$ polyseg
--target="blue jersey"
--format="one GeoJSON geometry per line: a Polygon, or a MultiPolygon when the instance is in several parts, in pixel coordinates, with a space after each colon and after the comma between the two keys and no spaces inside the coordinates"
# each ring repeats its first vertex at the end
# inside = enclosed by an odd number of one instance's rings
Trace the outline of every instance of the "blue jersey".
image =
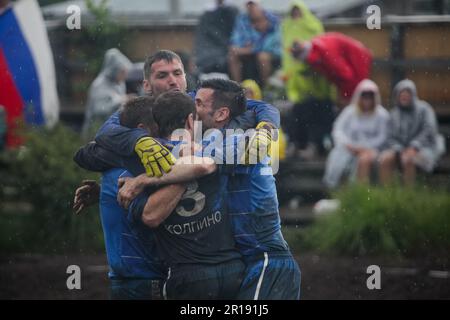
{"type": "Polygon", "coordinates": [[[127,218],[127,211],[121,207],[117,201],[118,185],[118,178],[122,176],[131,176],[125,169],[111,169],[103,174],[101,183],[100,206],[101,220],[103,229],[108,261],[110,269],[109,278],[130,278],[163,279],[166,277],[166,270],[156,252],[156,248],[153,231],[145,226],[141,223],[132,223],[127,218]]]}
{"type": "MultiPolygon", "coordinates": [[[[215,158],[216,162],[221,159],[224,163],[220,168],[221,173],[227,181],[227,208],[232,221],[236,245],[242,255],[247,256],[265,252],[278,252],[289,251],[288,245],[282,236],[275,179],[272,173],[272,169],[269,163],[270,159],[266,158],[260,163],[253,165],[235,165],[239,157],[239,149],[246,135],[240,134],[235,134],[227,137],[223,145],[214,146],[213,152],[207,152],[215,158]],[[226,162],[227,158],[233,160],[231,164],[226,162]]],[[[203,140],[204,150],[207,150],[209,141],[215,141],[214,133],[203,140]]]]}
{"type": "Polygon", "coordinates": [[[228,177],[227,191],[228,209],[233,225],[235,241],[238,248],[242,255],[247,256],[265,252],[284,251],[288,251],[289,248],[282,235],[279,215],[277,194],[274,175],[261,174],[263,170],[270,170],[270,166],[266,164],[258,164],[247,166],[237,166],[234,168],[227,168],[226,173],[228,177]]]}
{"type": "MultiPolygon", "coordinates": [[[[190,182],[180,201],[172,213],[155,229],[156,239],[159,251],[169,267],[190,264],[218,264],[237,259],[241,257],[235,246],[232,225],[226,210],[226,181],[219,171],[190,182]]],[[[140,194],[130,205],[130,212],[133,220],[141,220],[143,210],[149,197],[151,197],[151,191],[147,191],[140,194]]],[[[170,149],[179,142],[163,143],[170,149]]]]}
{"type": "MultiPolygon", "coordinates": [[[[134,148],[137,141],[144,136],[148,136],[148,132],[144,129],[138,128],[128,128],[120,125],[119,111],[117,111],[105,122],[96,134],[95,141],[102,147],[112,151],[119,156],[130,157],[135,156],[134,148]]],[[[280,115],[278,109],[271,105],[262,101],[252,100],[247,100],[247,112],[232,119],[227,128],[234,129],[239,128],[243,129],[254,128],[257,123],[264,121],[272,123],[275,127],[280,128],[280,115]]],[[[188,94],[193,98],[196,94],[192,92],[188,94]]]]}

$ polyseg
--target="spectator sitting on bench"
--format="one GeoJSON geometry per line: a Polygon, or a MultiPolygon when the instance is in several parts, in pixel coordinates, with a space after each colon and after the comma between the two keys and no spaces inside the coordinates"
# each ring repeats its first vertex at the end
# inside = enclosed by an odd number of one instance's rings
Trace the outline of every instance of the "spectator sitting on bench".
{"type": "Polygon", "coordinates": [[[387,184],[391,182],[395,168],[399,163],[403,176],[403,180],[405,184],[410,185],[415,183],[417,167],[426,172],[431,172],[436,165],[438,160],[445,152],[445,147],[444,138],[438,134],[437,120],[434,112],[431,106],[426,102],[418,98],[415,84],[410,80],[402,80],[395,87],[393,92],[393,102],[394,106],[391,112],[392,122],[392,129],[389,141],[389,149],[384,152],[380,158],[380,179],[383,184],[387,184]]]}
{"type": "Polygon", "coordinates": [[[344,174],[349,174],[351,179],[357,178],[360,183],[368,183],[373,166],[378,158],[379,154],[386,145],[388,137],[389,117],[388,111],[382,106],[378,87],[373,81],[366,79],[361,82],[357,87],[352,98],[351,104],[343,110],[335,121],[332,134],[334,140],[335,146],[330,153],[327,160],[324,178],[324,182],[327,187],[331,189],[338,187],[344,174]]]}
{"type": "Polygon", "coordinates": [[[258,1],[245,1],[247,13],[239,15],[235,24],[231,39],[231,46],[229,50],[229,72],[232,80],[239,82],[246,78],[254,79],[264,88],[268,80],[274,69],[278,68],[280,64],[281,44],[279,29],[279,21],[276,16],[262,8],[258,1]]]}

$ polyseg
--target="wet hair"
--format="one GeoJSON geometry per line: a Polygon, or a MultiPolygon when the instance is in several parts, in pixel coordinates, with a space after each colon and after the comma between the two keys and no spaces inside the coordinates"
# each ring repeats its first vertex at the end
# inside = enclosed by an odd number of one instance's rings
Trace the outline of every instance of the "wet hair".
{"type": "Polygon", "coordinates": [[[159,128],[160,137],[168,137],[175,129],[184,129],[187,118],[191,114],[195,114],[195,104],[192,98],[188,95],[184,93],[176,91],[171,91],[161,94],[156,100],[153,109],[153,113],[155,121],[159,128]]]}
{"type": "Polygon", "coordinates": [[[169,63],[173,61],[173,60],[177,60],[181,62],[182,64],[182,61],[179,55],[172,51],[168,50],[160,50],[153,54],[148,56],[145,60],[144,67],[144,79],[145,79],[149,80],[151,72],[151,68],[153,64],[162,60],[163,60],[169,63]]]}
{"type": "Polygon", "coordinates": [[[231,80],[219,79],[209,79],[211,80],[206,80],[200,83],[200,88],[206,88],[214,90],[213,97],[213,108],[217,109],[224,106],[230,108],[231,117],[235,117],[245,112],[246,108],[247,101],[244,88],[236,82],[231,80]]]}
{"type": "Polygon", "coordinates": [[[155,127],[155,123],[152,110],[155,100],[154,98],[147,96],[139,97],[130,100],[122,106],[119,116],[120,121],[121,125],[130,128],[136,128],[141,123],[148,128],[153,130],[155,127]]]}

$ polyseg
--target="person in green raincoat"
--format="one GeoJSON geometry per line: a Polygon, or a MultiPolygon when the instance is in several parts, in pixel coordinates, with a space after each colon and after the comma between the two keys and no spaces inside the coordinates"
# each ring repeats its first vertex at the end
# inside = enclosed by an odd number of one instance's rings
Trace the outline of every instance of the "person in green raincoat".
{"type": "Polygon", "coordinates": [[[331,132],[331,125],[334,117],[331,112],[331,105],[335,95],[335,91],[326,79],[313,70],[310,66],[294,58],[291,53],[291,49],[296,41],[307,41],[324,32],[324,28],[320,20],[313,15],[306,5],[301,0],[292,1],[288,16],[282,21],[281,28],[281,33],[283,50],[282,55],[282,67],[284,78],[286,82],[286,92],[288,100],[294,104],[293,117],[294,121],[289,126],[288,130],[290,134],[291,140],[295,142],[296,146],[301,149],[308,147],[308,143],[312,140],[318,145],[320,151],[323,135],[331,132]],[[317,115],[323,113],[327,114],[323,116],[313,116],[314,120],[307,116],[312,113],[317,115]],[[308,128],[315,127],[312,132],[308,128]],[[322,129],[316,130],[319,126],[322,129]],[[316,110],[308,110],[312,108],[316,110]]]}
{"type": "Polygon", "coordinates": [[[318,98],[328,98],[330,89],[326,80],[321,76],[314,73],[308,65],[295,59],[291,54],[291,49],[295,41],[305,41],[309,40],[315,36],[325,32],[322,23],[311,12],[302,1],[292,1],[288,16],[282,21],[281,28],[283,52],[282,55],[282,65],[284,76],[286,80],[286,89],[288,98],[291,102],[296,103],[302,102],[312,95],[318,98]]]}

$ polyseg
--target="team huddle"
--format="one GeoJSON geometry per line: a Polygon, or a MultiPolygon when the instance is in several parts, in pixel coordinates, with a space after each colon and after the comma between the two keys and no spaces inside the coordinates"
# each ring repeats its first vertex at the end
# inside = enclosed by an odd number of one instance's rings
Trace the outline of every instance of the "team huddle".
{"type": "MultiPolygon", "coordinates": [[[[112,299],[300,299],[300,270],[281,232],[275,181],[271,169],[269,156],[259,156],[261,148],[268,151],[280,121],[278,110],[269,104],[259,101],[246,99],[244,90],[238,83],[229,80],[213,79],[202,82],[196,92],[186,93],[186,78],[181,60],[173,51],[161,50],[145,60],[143,88],[147,95],[129,100],[103,124],[93,141],[79,149],[74,158],[77,164],[86,169],[102,173],[101,187],[98,191],[101,217],[108,260],[112,299]],[[201,123],[201,141],[194,140],[197,122],[201,123]],[[234,133],[217,144],[220,135],[232,128],[234,133]],[[252,128],[254,132],[250,138],[242,132],[252,128]],[[256,152],[258,161],[247,161],[256,152]],[[244,144],[243,161],[237,161],[240,156],[244,144]]],[[[79,212],[97,197],[95,193],[97,185],[91,182],[76,190],[74,208],[79,212]]]]}

